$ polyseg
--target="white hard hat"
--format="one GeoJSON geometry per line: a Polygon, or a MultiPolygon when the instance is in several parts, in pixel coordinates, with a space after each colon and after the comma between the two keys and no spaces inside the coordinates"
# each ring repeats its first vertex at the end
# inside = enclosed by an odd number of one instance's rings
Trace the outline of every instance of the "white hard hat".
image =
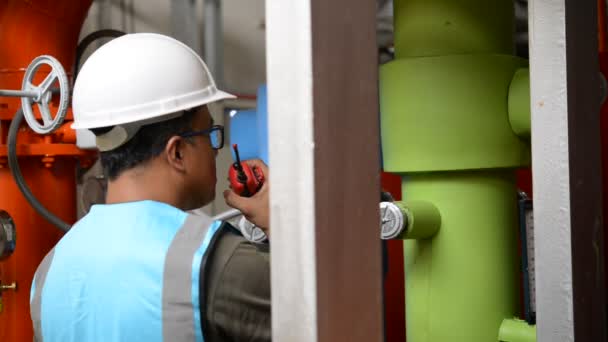
{"type": "Polygon", "coordinates": [[[96,140],[101,150],[109,150],[117,147],[132,137],[142,125],[167,120],[181,114],[182,111],[225,99],[234,98],[231,94],[218,90],[212,76],[204,62],[194,51],[184,44],[170,37],[158,34],[146,33],[124,35],[109,42],[98,49],[87,59],[76,80],[73,91],[72,106],[74,117],[73,129],[88,129],[115,126],[120,128],[96,140]]]}

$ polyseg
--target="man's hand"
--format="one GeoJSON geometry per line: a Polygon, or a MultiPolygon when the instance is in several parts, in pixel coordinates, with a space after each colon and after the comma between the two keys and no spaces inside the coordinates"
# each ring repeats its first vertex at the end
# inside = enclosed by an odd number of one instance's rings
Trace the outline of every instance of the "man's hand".
{"type": "Polygon", "coordinates": [[[270,236],[269,221],[270,217],[269,212],[269,174],[268,167],[260,160],[249,160],[243,162],[247,163],[250,167],[257,167],[263,172],[265,181],[260,190],[253,196],[248,198],[239,196],[233,190],[227,190],[223,193],[227,205],[236,209],[240,210],[247,219],[265,232],[267,236],[270,236]]]}

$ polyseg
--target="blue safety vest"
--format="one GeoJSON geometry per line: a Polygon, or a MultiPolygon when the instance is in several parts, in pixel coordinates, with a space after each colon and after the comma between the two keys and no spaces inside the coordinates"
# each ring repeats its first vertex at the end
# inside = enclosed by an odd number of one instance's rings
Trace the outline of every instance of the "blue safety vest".
{"type": "Polygon", "coordinates": [[[203,341],[200,300],[203,295],[199,290],[201,275],[200,271],[208,249],[221,224],[201,216],[190,215],[169,205],[153,201],[143,201],[109,205],[94,205],[86,216],[76,223],[43,260],[35,275],[31,293],[31,312],[36,340],[44,342],[132,341],[161,342],[203,341]]]}

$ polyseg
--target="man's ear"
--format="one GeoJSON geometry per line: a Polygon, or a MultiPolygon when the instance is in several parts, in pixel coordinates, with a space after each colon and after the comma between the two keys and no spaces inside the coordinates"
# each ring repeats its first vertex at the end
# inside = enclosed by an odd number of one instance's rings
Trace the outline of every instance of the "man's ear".
{"type": "Polygon", "coordinates": [[[185,159],[184,161],[185,154],[185,150],[184,150],[186,142],[182,137],[176,136],[170,138],[165,147],[164,152],[167,162],[174,168],[180,171],[185,171],[185,159]]]}

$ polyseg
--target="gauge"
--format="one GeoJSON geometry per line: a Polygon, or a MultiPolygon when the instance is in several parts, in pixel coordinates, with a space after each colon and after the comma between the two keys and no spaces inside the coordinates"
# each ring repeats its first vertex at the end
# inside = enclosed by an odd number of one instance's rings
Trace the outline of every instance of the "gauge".
{"type": "Polygon", "coordinates": [[[384,240],[388,240],[393,239],[397,237],[405,230],[407,223],[407,217],[404,213],[402,209],[396,204],[392,202],[380,202],[381,226],[381,238],[384,240]]]}

